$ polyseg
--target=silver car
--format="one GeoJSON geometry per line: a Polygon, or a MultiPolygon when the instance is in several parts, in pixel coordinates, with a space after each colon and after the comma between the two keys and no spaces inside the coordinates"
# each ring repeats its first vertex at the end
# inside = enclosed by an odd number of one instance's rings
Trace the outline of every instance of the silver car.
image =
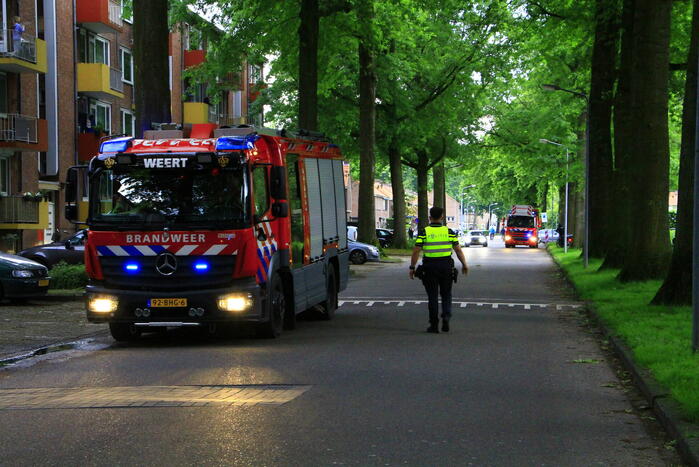
{"type": "Polygon", "coordinates": [[[468,232],[460,238],[460,242],[462,247],[468,247],[476,245],[480,245],[484,247],[488,247],[488,231],[476,230],[468,231],[468,232]]]}
{"type": "Polygon", "coordinates": [[[348,240],[349,258],[353,264],[362,264],[368,261],[379,262],[379,251],[377,247],[367,244],[350,240],[348,240]]]}

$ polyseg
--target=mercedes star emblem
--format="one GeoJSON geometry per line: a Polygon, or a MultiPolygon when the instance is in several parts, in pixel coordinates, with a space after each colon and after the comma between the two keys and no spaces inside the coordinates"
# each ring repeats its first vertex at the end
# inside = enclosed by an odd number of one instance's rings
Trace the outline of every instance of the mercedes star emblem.
{"type": "Polygon", "coordinates": [[[177,261],[176,257],[171,253],[168,252],[160,254],[156,259],[155,269],[162,275],[168,276],[173,275],[177,268],[177,261]]]}

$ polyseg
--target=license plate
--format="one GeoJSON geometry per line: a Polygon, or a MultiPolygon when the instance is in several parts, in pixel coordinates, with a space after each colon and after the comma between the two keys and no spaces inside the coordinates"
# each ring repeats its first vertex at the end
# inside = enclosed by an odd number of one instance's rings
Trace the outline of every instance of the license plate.
{"type": "Polygon", "coordinates": [[[148,306],[151,308],[166,307],[187,307],[187,298],[154,298],[149,300],[148,306]]]}
{"type": "Polygon", "coordinates": [[[49,280],[47,279],[43,279],[38,281],[38,286],[41,287],[45,287],[49,285],[49,280]]]}

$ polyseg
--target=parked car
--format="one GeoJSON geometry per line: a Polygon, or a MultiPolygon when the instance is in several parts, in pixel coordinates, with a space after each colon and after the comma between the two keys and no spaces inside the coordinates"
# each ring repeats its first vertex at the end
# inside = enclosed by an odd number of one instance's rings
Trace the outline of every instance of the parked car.
{"type": "Polygon", "coordinates": [[[355,241],[357,240],[357,232],[358,230],[356,226],[347,226],[347,234],[348,240],[355,241]]]}
{"type": "Polygon", "coordinates": [[[554,229],[540,229],[538,232],[539,243],[543,243],[544,244],[552,242],[557,242],[559,238],[559,233],[554,229]]]}
{"type": "Polygon", "coordinates": [[[46,294],[49,287],[50,279],[48,275],[48,269],[44,266],[34,261],[29,260],[23,257],[4,253],[0,253],[0,298],[28,298],[40,296],[46,294]]]}
{"type": "Polygon", "coordinates": [[[460,242],[462,246],[467,247],[474,245],[480,245],[484,247],[488,247],[488,231],[478,230],[473,230],[468,232],[460,238],[460,242]]]}
{"type": "Polygon", "coordinates": [[[80,264],[84,263],[84,244],[87,237],[86,230],[81,230],[63,242],[56,242],[49,244],[32,247],[19,252],[20,256],[30,259],[50,268],[59,262],[64,261],[69,264],[80,264]]]}
{"type": "Polygon", "coordinates": [[[379,252],[378,248],[372,245],[354,241],[348,240],[349,256],[350,261],[354,264],[362,264],[368,261],[379,262],[379,252]]]}
{"type": "Polygon", "coordinates": [[[383,248],[390,246],[393,240],[393,231],[388,229],[378,228],[376,230],[376,234],[379,241],[380,246],[383,248]]]}

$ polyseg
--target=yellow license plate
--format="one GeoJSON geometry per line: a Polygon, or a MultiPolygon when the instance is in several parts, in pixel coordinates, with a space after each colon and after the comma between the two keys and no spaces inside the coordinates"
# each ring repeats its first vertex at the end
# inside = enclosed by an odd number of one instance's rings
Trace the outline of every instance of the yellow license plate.
{"type": "Polygon", "coordinates": [[[187,298],[154,298],[149,301],[149,307],[153,308],[162,307],[187,307],[187,298]]]}
{"type": "Polygon", "coordinates": [[[43,287],[45,287],[49,285],[49,281],[48,279],[38,280],[38,286],[43,287]]]}

